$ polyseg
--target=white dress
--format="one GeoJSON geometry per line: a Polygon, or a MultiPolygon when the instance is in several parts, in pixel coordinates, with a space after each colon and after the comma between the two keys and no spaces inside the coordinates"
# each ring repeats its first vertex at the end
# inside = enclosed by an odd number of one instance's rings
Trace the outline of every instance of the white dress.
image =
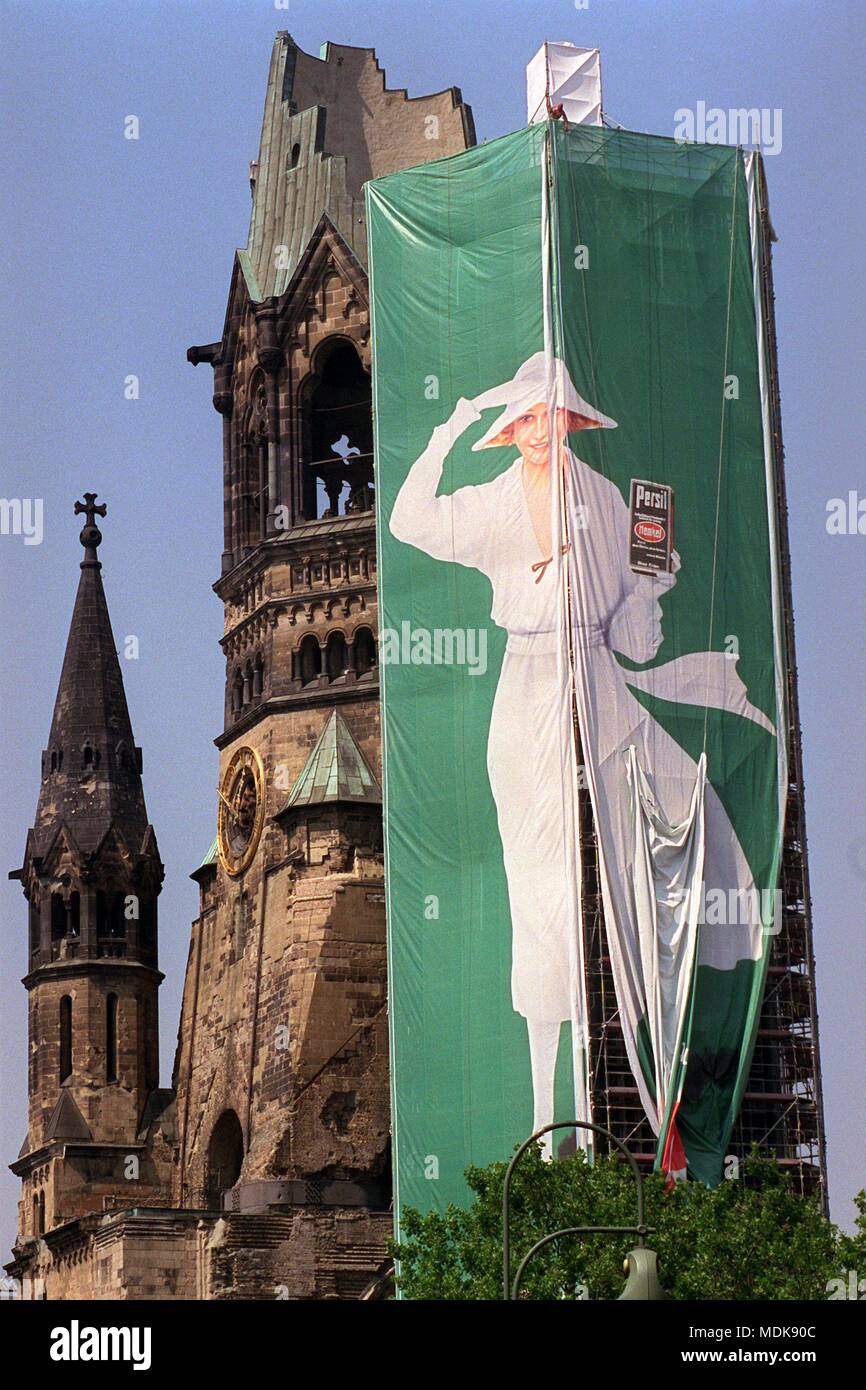
{"type": "MultiPolygon", "coordinates": [[[[525,497],[521,458],[491,482],[437,497],[442,468],[453,439],[447,426],[440,426],[404,481],[390,517],[391,534],[436,558],[477,569],[489,577],[493,592],[491,617],[508,635],[489,731],[487,765],[502,844],[512,923],[512,1002],[515,1010],[533,1021],[570,1021],[579,1036],[584,1022],[572,700],[572,663],[583,694],[581,725],[600,843],[610,950],[619,1004],[632,1024],[624,1032],[648,1116],[658,1128],[655,1098],[643,1081],[634,1036],[639,1020],[647,1015],[657,1057],[656,1094],[664,1094],[682,1021],[696,919],[688,894],[702,876],[707,891],[751,886],[752,876],[725,809],[700,767],[639,703],[629,685],[671,700],[730,709],[772,728],[749,703],[735,667],[722,653],[696,653],[643,673],[626,671],[613,653],[644,663],[653,659],[662,639],[659,597],[675,583],[675,576],[638,576],[628,567],[628,509],[617,486],[568,452],[570,548],[566,560],[541,556],[525,497]],[[563,594],[577,595],[564,619],[563,594]]],[[[723,970],[761,954],[761,925],[701,927],[699,961],[723,970]]]]}

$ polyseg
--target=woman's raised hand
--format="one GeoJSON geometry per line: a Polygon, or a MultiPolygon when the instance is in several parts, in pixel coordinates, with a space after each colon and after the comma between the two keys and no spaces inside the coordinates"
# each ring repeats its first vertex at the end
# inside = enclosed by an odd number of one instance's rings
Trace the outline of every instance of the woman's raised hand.
{"type": "Polygon", "coordinates": [[[457,402],[456,406],[447,424],[453,436],[461,434],[472,424],[476,422],[481,418],[480,413],[472,400],[462,397],[457,402]]]}

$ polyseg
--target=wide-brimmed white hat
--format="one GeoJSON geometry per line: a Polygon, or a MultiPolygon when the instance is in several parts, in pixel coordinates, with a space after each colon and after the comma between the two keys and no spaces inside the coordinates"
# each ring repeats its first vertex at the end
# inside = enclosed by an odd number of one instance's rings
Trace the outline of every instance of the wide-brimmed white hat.
{"type": "Polygon", "coordinates": [[[539,351],[522,364],[512,379],[475,397],[473,403],[479,412],[493,406],[504,405],[504,409],[487,431],[471,448],[476,451],[493,446],[497,437],[522,414],[531,407],[548,399],[548,374],[551,366],[554,374],[554,398],[556,407],[579,415],[591,423],[588,428],[617,428],[617,422],[602,413],[583,399],[575,389],[568,370],[561,359],[553,358],[549,368],[544,351],[539,351]]]}

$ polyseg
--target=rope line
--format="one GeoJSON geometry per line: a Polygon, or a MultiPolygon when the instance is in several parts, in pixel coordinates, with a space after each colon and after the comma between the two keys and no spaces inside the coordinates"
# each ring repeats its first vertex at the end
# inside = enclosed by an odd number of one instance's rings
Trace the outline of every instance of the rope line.
{"type": "MultiPolygon", "coordinates": [[[[714,619],[722,472],[725,437],[726,401],[723,388],[720,428],[713,552],[710,605],[706,646],[705,687],[708,687],[713,623],[714,619]]],[[[735,154],[730,240],[728,283],[723,364],[723,380],[727,377],[735,245],[737,194],[739,181],[740,151],[739,146],[735,154]]],[[[709,706],[708,690],[705,696],[705,711],[702,750],[706,754],[709,706]]]]}

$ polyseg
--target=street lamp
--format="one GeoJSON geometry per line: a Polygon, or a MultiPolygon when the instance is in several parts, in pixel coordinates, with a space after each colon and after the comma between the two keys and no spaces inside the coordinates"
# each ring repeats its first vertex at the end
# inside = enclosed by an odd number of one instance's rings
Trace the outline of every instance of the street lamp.
{"type": "Polygon", "coordinates": [[[527,1138],[514,1155],[507,1168],[503,1191],[503,1298],[507,1301],[517,1300],[524,1275],[529,1263],[542,1248],[563,1237],[593,1233],[608,1234],[630,1233],[636,1236],[636,1248],[629,1252],[624,1263],[628,1283],[619,1300],[663,1300],[671,1297],[663,1289],[658,1277],[656,1253],[646,1246],[646,1236],[655,1232],[646,1226],[642,1177],[635,1158],[621,1141],[601,1126],[589,1122],[563,1121],[546,1126],[527,1138]],[[566,1228],[545,1235],[536,1242],[522,1259],[512,1285],[510,1274],[510,1189],[512,1176],[517,1164],[527,1149],[545,1134],[561,1128],[579,1128],[604,1136],[624,1155],[632,1171],[637,1189],[637,1223],[632,1226],[586,1226],[566,1228]]]}

